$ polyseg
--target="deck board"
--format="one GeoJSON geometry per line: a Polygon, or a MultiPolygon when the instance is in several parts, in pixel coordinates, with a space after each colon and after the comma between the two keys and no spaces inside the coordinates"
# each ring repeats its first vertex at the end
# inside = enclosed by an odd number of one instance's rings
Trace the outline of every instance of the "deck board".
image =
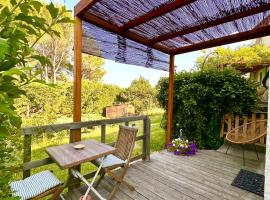
{"type": "MultiPolygon", "coordinates": [[[[160,152],[156,152],[151,155],[151,162],[138,161],[132,164],[126,176],[126,178],[135,186],[135,191],[131,192],[122,185],[114,200],[182,200],[220,200],[224,199],[231,200],[262,200],[263,198],[259,196],[241,189],[231,186],[231,183],[241,168],[264,174],[264,160],[260,161],[246,159],[246,166],[242,167],[242,158],[237,156],[227,155],[221,152],[210,150],[200,150],[196,156],[188,157],[182,157],[176,156],[164,150],[160,152]]],[[[107,176],[101,183],[98,189],[105,198],[108,196],[113,187],[114,181],[107,176]]],[[[83,187],[66,194],[66,200],[77,200],[81,193],[87,188],[83,187]]],[[[92,195],[94,200],[98,199],[92,195]]]]}

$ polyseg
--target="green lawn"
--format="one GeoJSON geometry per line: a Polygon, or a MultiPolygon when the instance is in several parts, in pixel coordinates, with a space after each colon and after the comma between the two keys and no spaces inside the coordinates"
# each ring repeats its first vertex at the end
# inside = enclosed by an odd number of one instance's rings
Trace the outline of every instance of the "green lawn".
{"type": "MultiPolygon", "coordinates": [[[[32,153],[32,160],[42,159],[48,156],[45,152],[44,149],[49,146],[52,146],[61,144],[68,143],[69,137],[68,132],[63,132],[61,133],[49,134],[44,134],[37,138],[33,138],[32,153]]],[[[154,115],[150,116],[151,122],[151,152],[156,151],[163,149],[165,142],[165,131],[160,127],[160,123],[162,118],[162,114],[157,114],[159,115],[154,115]]],[[[35,173],[44,170],[48,169],[53,171],[60,180],[64,181],[67,176],[67,170],[60,170],[56,164],[52,164],[45,166],[32,170],[32,173],[35,173]]],[[[114,125],[106,127],[106,143],[109,143],[115,141],[117,135],[118,129],[118,125],[114,125]]],[[[92,130],[86,129],[88,130],[82,130],[82,139],[93,139],[100,140],[100,127],[92,130]]],[[[82,164],[82,173],[86,173],[90,172],[96,168],[92,165],[90,163],[82,164]]],[[[139,155],[142,151],[142,141],[138,141],[135,146],[134,155],[139,155]]],[[[138,136],[142,134],[143,125],[141,121],[135,123],[139,130],[138,136]]]]}

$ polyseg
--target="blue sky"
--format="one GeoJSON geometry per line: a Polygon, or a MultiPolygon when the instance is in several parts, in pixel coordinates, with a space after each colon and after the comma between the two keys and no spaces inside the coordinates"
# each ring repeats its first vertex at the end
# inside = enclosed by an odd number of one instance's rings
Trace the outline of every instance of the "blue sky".
{"type": "MultiPolygon", "coordinates": [[[[103,81],[106,83],[115,84],[122,87],[128,87],[132,80],[142,76],[149,80],[152,85],[155,86],[160,77],[164,76],[168,76],[168,72],[161,71],[153,69],[149,69],[147,68],[124,64],[116,63],[110,60],[106,60],[104,67],[107,73],[104,77],[103,81]]],[[[202,54],[200,50],[195,52],[188,53],[180,55],[175,57],[175,64],[177,67],[177,71],[183,71],[181,70],[189,71],[193,69],[197,59],[202,54]]],[[[68,9],[72,10],[79,0],[62,0],[68,9]]],[[[234,48],[240,45],[246,44],[250,42],[251,41],[245,42],[232,44],[227,46],[234,48]]]]}

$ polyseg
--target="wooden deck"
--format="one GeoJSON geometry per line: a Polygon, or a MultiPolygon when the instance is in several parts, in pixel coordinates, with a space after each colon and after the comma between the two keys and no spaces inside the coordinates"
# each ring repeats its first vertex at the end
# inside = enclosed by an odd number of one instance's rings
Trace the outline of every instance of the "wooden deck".
{"type": "MultiPolygon", "coordinates": [[[[187,200],[191,199],[202,200],[208,199],[215,200],[220,200],[224,199],[233,200],[259,200],[264,198],[241,189],[231,186],[231,183],[241,168],[247,169],[262,174],[264,173],[264,161],[250,160],[246,159],[246,166],[242,167],[242,158],[237,156],[227,155],[221,152],[210,150],[200,150],[196,156],[190,157],[179,157],[165,151],[158,152],[151,154],[151,162],[138,161],[132,164],[132,166],[129,170],[126,178],[137,188],[132,192],[121,186],[121,190],[116,195],[115,200],[166,200],[178,200],[182,199],[187,200]]],[[[107,197],[112,188],[113,181],[107,177],[102,182],[98,188],[105,198],[107,197]]],[[[77,200],[84,188],[80,188],[70,193],[66,196],[66,199],[73,200],[77,200]]],[[[98,199],[94,197],[93,199],[98,199]]]]}

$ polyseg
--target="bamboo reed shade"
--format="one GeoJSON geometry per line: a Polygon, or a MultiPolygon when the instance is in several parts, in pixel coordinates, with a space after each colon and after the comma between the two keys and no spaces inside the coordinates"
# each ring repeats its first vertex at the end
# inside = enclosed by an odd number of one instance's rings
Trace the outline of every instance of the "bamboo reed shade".
{"type": "Polygon", "coordinates": [[[268,35],[270,31],[269,20],[265,21],[270,15],[270,0],[96,0],[86,12],[80,14],[84,21],[83,26],[83,52],[113,60],[118,62],[143,66],[163,70],[168,70],[169,66],[169,54],[178,54],[211,47],[229,43],[268,35]]]}

